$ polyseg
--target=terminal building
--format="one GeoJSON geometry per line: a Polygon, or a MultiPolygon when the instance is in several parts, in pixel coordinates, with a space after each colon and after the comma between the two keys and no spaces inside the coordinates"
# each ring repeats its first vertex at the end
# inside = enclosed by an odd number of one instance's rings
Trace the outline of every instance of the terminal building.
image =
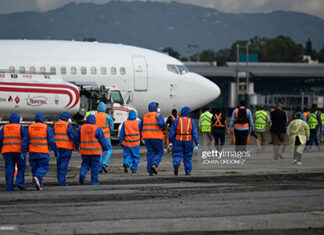
{"type": "Polygon", "coordinates": [[[309,108],[315,102],[320,108],[324,107],[324,64],[292,63],[242,63],[230,62],[225,66],[216,66],[207,62],[188,62],[186,65],[190,71],[195,72],[209,79],[218,85],[221,89],[221,93],[220,97],[209,105],[213,108],[220,108],[229,115],[232,110],[236,107],[238,103],[237,92],[241,92],[245,94],[244,98],[247,102],[252,110],[256,109],[258,105],[264,104],[268,108],[274,107],[276,103],[280,102],[285,110],[292,111],[296,106],[307,107],[309,108]]]}

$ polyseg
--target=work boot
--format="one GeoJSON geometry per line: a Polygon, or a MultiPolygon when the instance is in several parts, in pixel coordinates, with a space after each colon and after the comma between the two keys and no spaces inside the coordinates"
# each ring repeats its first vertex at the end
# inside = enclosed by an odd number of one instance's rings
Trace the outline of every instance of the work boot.
{"type": "Polygon", "coordinates": [[[179,168],[180,167],[176,166],[174,168],[174,175],[178,175],[178,172],[179,168]]]}
{"type": "Polygon", "coordinates": [[[33,183],[36,189],[39,190],[40,190],[41,186],[40,188],[40,184],[38,179],[35,175],[35,177],[33,177],[33,183]]]}
{"type": "Polygon", "coordinates": [[[136,171],[132,171],[132,174],[136,174],[137,172],[136,171]]]}
{"type": "Polygon", "coordinates": [[[107,166],[104,164],[102,164],[102,168],[104,173],[109,173],[109,171],[108,166],[107,166]]]}
{"type": "Polygon", "coordinates": [[[187,173],[184,175],[189,176],[191,175],[190,172],[185,172],[187,173]]]}
{"type": "Polygon", "coordinates": [[[153,173],[149,173],[149,176],[153,176],[153,173]]]}
{"type": "Polygon", "coordinates": [[[79,180],[79,182],[82,186],[84,183],[84,182],[81,177],[80,175],[79,180]]]}
{"type": "Polygon", "coordinates": [[[151,170],[152,168],[152,171],[154,174],[158,174],[157,170],[157,166],[154,164],[153,163],[151,170]]]}
{"type": "Polygon", "coordinates": [[[124,173],[128,173],[128,165],[126,164],[124,164],[124,173]]]}

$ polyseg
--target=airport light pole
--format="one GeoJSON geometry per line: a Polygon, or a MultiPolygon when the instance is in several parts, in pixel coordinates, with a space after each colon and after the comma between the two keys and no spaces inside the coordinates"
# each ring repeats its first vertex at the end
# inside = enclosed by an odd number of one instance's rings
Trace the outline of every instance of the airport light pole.
{"type": "Polygon", "coordinates": [[[249,47],[247,42],[245,46],[246,52],[246,58],[245,77],[246,79],[245,84],[243,84],[244,89],[241,90],[240,87],[240,72],[239,57],[240,47],[241,47],[238,42],[236,45],[236,92],[237,92],[236,96],[237,104],[239,104],[241,94],[242,95],[246,95],[247,106],[249,106],[249,76],[248,63],[249,57],[248,55],[249,51],[249,47]]]}
{"type": "Polygon", "coordinates": [[[195,49],[197,54],[197,62],[201,61],[200,60],[200,49],[198,45],[188,45],[188,62],[192,61],[191,60],[190,58],[191,54],[191,49],[195,49]]]}

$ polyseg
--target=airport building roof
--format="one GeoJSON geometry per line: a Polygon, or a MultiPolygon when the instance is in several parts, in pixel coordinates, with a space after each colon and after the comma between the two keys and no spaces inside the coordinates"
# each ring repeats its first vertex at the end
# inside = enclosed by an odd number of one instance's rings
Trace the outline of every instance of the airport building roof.
{"type": "MultiPolygon", "coordinates": [[[[317,78],[319,77],[324,78],[324,64],[318,64],[296,63],[248,63],[248,71],[250,72],[250,76],[256,77],[260,77],[297,78],[297,77],[304,78],[317,78]]],[[[185,62],[186,66],[188,67],[190,71],[195,72],[203,76],[210,77],[236,77],[236,62],[231,62],[227,63],[227,66],[215,66],[211,63],[207,62],[185,62]]],[[[246,63],[239,63],[239,71],[246,71],[246,63]]]]}

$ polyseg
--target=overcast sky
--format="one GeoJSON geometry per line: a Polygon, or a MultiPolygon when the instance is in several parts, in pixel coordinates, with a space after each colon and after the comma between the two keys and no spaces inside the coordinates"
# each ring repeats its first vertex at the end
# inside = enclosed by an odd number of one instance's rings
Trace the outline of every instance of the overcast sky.
{"type": "MultiPolygon", "coordinates": [[[[254,12],[256,13],[273,11],[274,10],[283,10],[303,12],[320,17],[324,20],[324,0],[174,0],[176,1],[185,3],[189,3],[206,7],[210,7],[225,12],[231,12],[235,13],[246,12],[254,12]]],[[[43,11],[51,10],[71,2],[81,2],[106,3],[111,0],[0,0],[0,14],[13,12],[30,10],[43,11]]],[[[170,2],[170,0],[150,0],[153,1],[170,2]]],[[[143,2],[148,0],[139,0],[143,2]]],[[[133,1],[131,0],[123,0],[126,1],[133,1]]]]}

